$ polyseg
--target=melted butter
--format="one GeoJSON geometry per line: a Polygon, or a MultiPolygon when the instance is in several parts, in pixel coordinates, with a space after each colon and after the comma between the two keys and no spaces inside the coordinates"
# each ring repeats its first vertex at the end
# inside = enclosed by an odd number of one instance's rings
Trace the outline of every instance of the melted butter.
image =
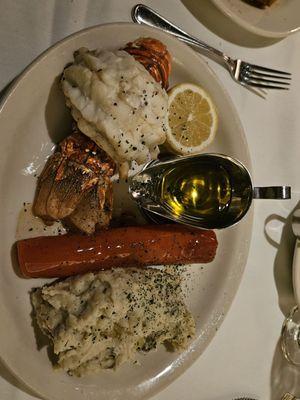
{"type": "Polygon", "coordinates": [[[209,219],[220,218],[220,214],[226,214],[231,201],[232,190],[230,176],[226,170],[221,166],[206,162],[198,165],[191,163],[186,165],[182,168],[172,168],[164,175],[161,186],[161,196],[163,205],[172,211],[177,216],[182,214],[197,218],[211,218],[209,219]]]}

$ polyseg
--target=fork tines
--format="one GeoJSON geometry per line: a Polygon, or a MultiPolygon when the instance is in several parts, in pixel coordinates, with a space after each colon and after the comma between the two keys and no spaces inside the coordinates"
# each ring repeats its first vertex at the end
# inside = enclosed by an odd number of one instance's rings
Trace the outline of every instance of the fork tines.
{"type": "Polygon", "coordinates": [[[269,89],[273,89],[288,90],[289,88],[291,77],[291,73],[277,70],[251,64],[246,64],[242,69],[241,74],[243,77],[243,81],[248,85],[263,88],[269,89]]]}
{"type": "Polygon", "coordinates": [[[283,71],[272,69],[256,65],[251,64],[251,67],[255,70],[259,70],[272,73],[276,74],[285,75],[289,75],[290,77],[291,73],[283,71]]]}

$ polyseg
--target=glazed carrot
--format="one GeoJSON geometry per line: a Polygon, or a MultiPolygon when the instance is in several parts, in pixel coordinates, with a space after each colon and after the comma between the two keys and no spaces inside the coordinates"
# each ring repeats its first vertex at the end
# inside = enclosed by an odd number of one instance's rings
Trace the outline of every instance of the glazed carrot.
{"type": "Polygon", "coordinates": [[[101,232],[92,236],[71,235],[40,237],[22,240],[17,243],[19,265],[23,276],[36,278],[41,277],[51,278],[56,277],[65,277],[77,274],[81,274],[91,271],[109,269],[115,267],[130,267],[154,265],[201,263],[208,263],[214,259],[217,247],[217,240],[214,232],[210,230],[193,229],[178,225],[147,225],[140,226],[116,228],[101,232]]]}

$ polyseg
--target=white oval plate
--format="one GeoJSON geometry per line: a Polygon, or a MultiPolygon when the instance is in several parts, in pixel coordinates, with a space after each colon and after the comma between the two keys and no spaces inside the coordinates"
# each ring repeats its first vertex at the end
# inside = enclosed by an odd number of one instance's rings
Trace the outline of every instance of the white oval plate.
{"type": "Polygon", "coordinates": [[[196,320],[197,334],[195,339],[183,354],[166,352],[164,348],[140,358],[141,366],[124,365],[117,372],[105,371],[101,374],[84,378],[73,378],[60,371],[54,371],[48,358],[46,346],[38,351],[32,322],[29,289],[44,284],[44,280],[26,280],[17,276],[12,247],[14,243],[18,215],[23,203],[33,199],[36,183],[33,171],[41,170],[46,156],[50,153],[53,142],[69,132],[69,113],[64,104],[64,100],[57,83],[64,66],[72,60],[73,52],[81,46],[92,48],[102,47],[116,49],[141,36],[151,36],[162,40],[167,46],[173,57],[172,83],[188,81],[201,84],[211,95],[219,110],[220,126],[214,143],[206,150],[225,153],[238,158],[250,168],[250,161],[247,144],[239,118],[230,98],[217,78],[202,59],[188,47],[159,30],[127,23],[98,26],[81,31],[56,44],[34,61],[16,81],[3,101],[0,110],[1,142],[0,173],[0,189],[1,203],[0,214],[2,238],[0,243],[1,265],[0,294],[0,319],[2,328],[0,332],[0,354],[7,366],[19,379],[43,398],[54,400],[139,399],[153,395],[179,376],[207,347],[227,312],[239,285],[247,258],[252,228],[252,210],[238,226],[218,233],[219,246],[215,261],[207,265],[195,265],[189,268],[187,303],[196,320]]]}
{"type": "Polygon", "coordinates": [[[248,4],[241,0],[211,0],[223,13],[245,29],[251,32],[261,36],[273,38],[279,38],[284,37],[299,30],[300,28],[300,0],[278,0],[269,7],[262,9],[257,8],[248,4]]]}

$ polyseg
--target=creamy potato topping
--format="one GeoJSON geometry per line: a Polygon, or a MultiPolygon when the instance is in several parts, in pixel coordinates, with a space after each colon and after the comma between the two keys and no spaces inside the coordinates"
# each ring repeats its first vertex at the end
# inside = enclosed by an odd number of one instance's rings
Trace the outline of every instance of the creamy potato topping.
{"type": "Polygon", "coordinates": [[[195,321],[184,303],[179,275],[151,268],[147,269],[118,269],[87,274],[70,278],[35,290],[32,294],[32,300],[38,324],[43,332],[47,334],[53,343],[54,352],[58,357],[58,365],[72,375],[82,376],[87,373],[97,372],[103,369],[116,368],[125,362],[135,360],[138,352],[147,352],[157,348],[160,344],[164,344],[173,349],[179,351],[186,348],[190,339],[195,333],[195,321]]]}

